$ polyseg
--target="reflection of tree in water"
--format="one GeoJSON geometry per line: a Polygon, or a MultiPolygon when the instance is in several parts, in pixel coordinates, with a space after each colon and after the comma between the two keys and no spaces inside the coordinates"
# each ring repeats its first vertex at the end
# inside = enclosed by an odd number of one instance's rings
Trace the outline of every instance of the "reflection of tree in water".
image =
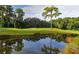
{"type": "Polygon", "coordinates": [[[76,35],[64,34],[52,34],[54,35],[49,35],[50,39],[51,37],[50,42],[50,46],[49,47],[45,45],[44,46],[43,48],[42,46],[42,51],[45,53],[51,53],[49,54],[55,53],[56,54],[60,52],[60,49],[56,48],[52,48],[52,39],[54,39],[59,42],[64,41],[65,42],[67,41],[65,41],[66,37],[73,37],[71,36],[75,37],[76,35]]]}
{"type": "Polygon", "coordinates": [[[5,40],[0,40],[0,53],[5,54],[10,54],[13,50],[17,51],[21,51],[23,47],[23,44],[21,39],[7,39],[5,40]]]}
{"type": "Polygon", "coordinates": [[[53,54],[51,53],[56,54],[60,52],[61,51],[57,48],[52,48],[45,45],[41,48],[42,52],[43,52],[47,54],[53,54]]]}
{"type": "Polygon", "coordinates": [[[26,36],[24,39],[28,41],[39,41],[41,39],[46,39],[44,38],[48,37],[52,39],[54,39],[59,42],[64,41],[65,43],[65,38],[68,37],[72,37],[73,35],[73,37],[77,35],[65,34],[61,34],[55,33],[53,34],[44,35],[36,34],[32,36],[26,36]]]}
{"type": "Polygon", "coordinates": [[[0,53],[3,53],[6,54],[4,53],[8,54],[12,52],[12,48],[8,46],[0,46],[0,53]]]}
{"type": "Polygon", "coordinates": [[[57,48],[52,48],[52,39],[54,39],[59,42],[64,41],[66,41],[64,39],[68,36],[64,34],[59,35],[61,34],[51,34],[53,35],[49,35],[50,39],[50,46],[49,47],[44,45],[44,47],[42,49],[43,52],[46,53],[51,53],[49,54],[55,53],[56,54],[60,52],[61,51],[57,48]]]}
{"type": "Polygon", "coordinates": [[[48,36],[52,39],[55,39],[56,41],[61,42],[62,41],[67,42],[65,41],[66,37],[74,37],[78,35],[65,34],[56,34],[58,33],[50,35],[48,36]]]}
{"type": "Polygon", "coordinates": [[[20,39],[15,40],[18,42],[16,42],[15,51],[19,51],[17,52],[21,51],[24,46],[23,42],[22,44],[22,39],[18,40],[20,39]]]}
{"type": "Polygon", "coordinates": [[[44,39],[48,36],[44,35],[35,35],[33,36],[27,36],[25,39],[25,40],[30,41],[35,41],[33,42],[38,41],[41,39],[44,39]]]}
{"type": "MultiPolygon", "coordinates": [[[[20,37],[16,39],[15,35],[14,38],[9,36],[4,36],[2,38],[0,35],[0,53],[7,53],[8,54],[14,51],[14,50],[18,52],[21,51],[24,46],[23,40],[21,39],[25,38],[23,39],[29,41],[35,41],[33,42],[40,40],[41,39],[45,39],[47,37],[51,38],[50,39],[50,46],[48,47],[45,46],[45,44],[43,48],[42,46],[42,51],[46,53],[59,53],[59,49],[57,48],[51,48],[52,46],[52,39],[54,39],[59,42],[62,41],[66,41],[64,39],[69,36],[69,37],[73,35],[65,34],[60,34],[62,35],[58,34],[53,34],[51,35],[41,35],[27,36],[23,37],[23,38],[19,36],[20,37]],[[7,37],[9,38],[7,39],[6,37],[7,37]],[[13,39],[10,39],[11,38],[13,39]]],[[[73,36],[75,36],[74,34],[73,36]]]]}
{"type": "MultiPolygon", "coordinates": [[[[14,51],[14,50],[18,52],[21,51],[24,46],[23,39],[22,37],[21,40],[19,35],[19,38],[16,39],[16,37],[13,38],[12,36],[13,39],[9,39],[12,37],[8,36],[0,36],[0,53],[4,54],[2,53],[9,54],[14,51]]],[[[35,41],[33,42],[40,40],[42,38],[46,38],[43,36],[26,36],[28,37],[24,37],[24,39],[30,41],[35,41]]]]}

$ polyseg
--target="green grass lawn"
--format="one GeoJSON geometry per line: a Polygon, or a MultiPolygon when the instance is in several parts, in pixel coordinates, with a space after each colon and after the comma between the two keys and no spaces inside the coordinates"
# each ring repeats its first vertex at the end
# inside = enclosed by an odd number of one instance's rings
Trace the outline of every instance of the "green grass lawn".
{"type": "Polygon", "coordinates": [[[0,28],[0,35],[28,35],[41,34],[48,34],[59,33],[64,34],[62,33],[67,34],[79,34],[79,31],[71,30],[65,30],[54,28],[29,28],[23,29],[11,28],[0,28]]]}

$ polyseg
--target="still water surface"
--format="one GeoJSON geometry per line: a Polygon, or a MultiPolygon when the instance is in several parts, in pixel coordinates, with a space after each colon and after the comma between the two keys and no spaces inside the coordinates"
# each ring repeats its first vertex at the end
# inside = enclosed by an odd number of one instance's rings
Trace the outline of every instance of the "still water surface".
{"type": "Polygon", "coordinates": [[[70,36],[72,35],[67,35],[63,34],[65,35],[48,35],[50,36],[46,35],[44,36],[45,35],[37,36],[22,36],[24,37],[18,36],[0,36],[0,53],[3,54],[46,54],[44,53],[51,54],[56,54],[62,52],[66,44],[66,42],[64,40],[65,38],[70,36]]]}

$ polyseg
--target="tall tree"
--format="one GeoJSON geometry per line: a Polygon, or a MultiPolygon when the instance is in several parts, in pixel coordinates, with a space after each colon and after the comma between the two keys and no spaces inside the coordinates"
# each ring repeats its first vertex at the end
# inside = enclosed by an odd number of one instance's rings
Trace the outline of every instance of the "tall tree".
{"type": "Polygon", "coordinates": [[[59,14],[59,11],[57,7],[53,6],[48,6],[50,7],[45,7],[44,10],[45,11],[41,14],[46,18],[50,18],[51,22],[50,20],[51,24],[50,26],[52,29],[52,18],[55,17],[55,18],[61,14],[60,12],[59,14]]]}
{"type": "Polygon", "coordinates": [[[16,20],[18,23],[17,24],[19,28],[21,27],[19,23],[22,22],[23,22],[23,18],[24,14],[23,10],[21,8],[17,8],[15,11],[16,16],[16,20]]]}
{"type": "Polygon", "coordinates": [[[11,5],[1,5],[0,8],[1,15],[2,21],[3,19],[6,24],[7,22],[7,27],[9,27],[10,18],[12,15],[13,10],[11,5]]]}
{"type": "Polygon", "coordinates": [[[12,15],[13,9],[11,5],[4,5],[5,11],[4,12],[5,20],[7,23],[7,27],[9,27],[9,25],[12,15]]]}
{"type": "Polygon", "coordinates": [[[13,17],[11,17],[14,28],[16,28],[16,15],[14,11],[12,16],[13,17]]]}
{"type": "Polygon", "coordinates": [[[23,20],[24,13],[22,9],[20,8],[18,8],[15,10],[16,14],[17,20],[23,20]]]}
{"type": "Polygon", "coordinates": [[[0,16],[1,24],[3,27],[4,18],[4,14],[3,16],[4,10],[4,8],[1,4],[0,6],[0,16]]]}

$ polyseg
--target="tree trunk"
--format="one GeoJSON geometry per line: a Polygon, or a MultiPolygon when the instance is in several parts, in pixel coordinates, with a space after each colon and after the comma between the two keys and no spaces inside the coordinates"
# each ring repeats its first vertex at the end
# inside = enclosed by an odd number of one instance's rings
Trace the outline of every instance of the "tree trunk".
{"type": "Polygon", "coordinates": [[[5,19],[7,22],[7,26],[9,29],[9,18],[6,17],[5,19]]]}
{"type": "MultiPolygon", "coordinates": [[[[52,16],[49,16],[51,17],[51,29],[52,27],[52,16]]],[[[52,15],[52,11],[51,10],[51,15],[52,15]]]]}
{"type": "Polygon", "coordinates": [[[2,22],[1,23],[3,27],[3,13],[1,11],[1,18],[2,22]]]}
{"type": "Polygon", "coordinates": [[[16,28],[16,21],[14,19],[14,28],[16,28]]]}
{"type": "Polygon", "coordinates": [[[7,26],[9,29],[9,20],[7,26]]]}
{"type": "Polygon", "coordinates": [[[52,18],[51,16],[50,27],[51,29],[52,27],[52,18]]]}

